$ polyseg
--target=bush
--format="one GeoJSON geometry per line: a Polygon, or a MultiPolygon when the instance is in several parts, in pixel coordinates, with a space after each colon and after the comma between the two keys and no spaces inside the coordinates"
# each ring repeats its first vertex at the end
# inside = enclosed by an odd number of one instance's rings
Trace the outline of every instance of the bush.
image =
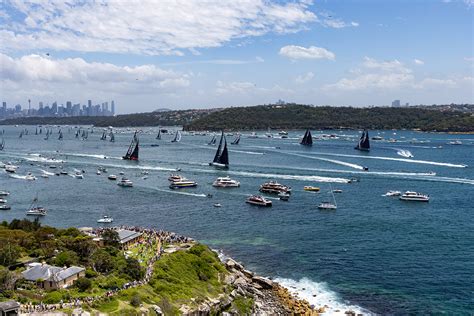
{"type": "Polygon", "coordinates": [[[82,278],[77,279],[74,284],[80,290],[78,291],[84,292],[90,288],[92,284],[92,282],[88,279],[84,277],[80,277],[82,278]]]}
{"type": "Polygon", "coordinates": [[[141,303],[141,299],[139,295],[137,294],[135,294],[132,298],[130,302],[131,305],[135,307],[139,307],[141,303]]]}
{"type": "Polygon", "coordinates": [[[89,278],[94,278],[98,276],[99,274],[95,271],[89,268],[87,268],[85,272],[85,277],[91,279],[89,278]]]}
{"type": "Polygon", "coordinates": [[[48,304],[55,304],[60,302],[63,298],[62,293],[58,291],[52,291],[47,294],[44,300],[45,303],[48,304]]]}
{"type": "Polygon", "coordinates": [[[70,266],[74,265],[78,263],[79,259],[77,255],[74,251],[69,250],[61,252],[57,255],[56,256],[53,263],[57,266],[61,267],[66,266],[70,266]]]}

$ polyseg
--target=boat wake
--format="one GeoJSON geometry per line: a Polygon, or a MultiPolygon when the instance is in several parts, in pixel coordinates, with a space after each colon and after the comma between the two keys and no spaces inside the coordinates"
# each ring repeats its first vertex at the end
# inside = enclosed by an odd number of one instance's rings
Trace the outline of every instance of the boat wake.
{"type": "MultiPolygon", "coordinates": [[[[252,177],[272,179],[282,179],[289,180],[308,181],[320,182],[331,183],[349,183],[350,181],[349,179],[341,178],[324,177],[320,176],[304,175],[298,175],[278,174],[260,173],[240,171],[228,171],[229,174],[247,177],[252,177]]],[[[195,171],[200,171],[199,169],[195,171]]]]}
{"type": "MultiPolygon", "coordinates": [[[[422,160],[414,160],[410,159],[398,158],[378,156],[369,156],[355,155],[343,154],[321,153],[314,153],[312,154],[318,155],[322,155],[342,157],[358,158],[367,159],[374,159],[383,160],[396,161],[414,163],[441,166],[459,168],[466,168],[467,166],[468,165],[462,164],[454,164],[450,163],[438,162],[422,160]]],[[[287,153],[290,154],[297,155],[299,154],[287,153]]]]}
{"type": "Polygon", "coordinates": [[[208,197],[204,194],[185,192],[177,190],[168,190],[156,188],[146,187],[147,189],[151,189],[162,192],[174,194],[184,195],[198,197],[208,197]]]}
{"type": "Polygon", "coordinates": [[[47,170],[40,169],[40,170],[44,175],[53,176],[54,174],[54,173],[46,171],[47,170]]]}
{"type": "Polygon", "coordinates": [[[345,166],[360,170],[362,170],[365,168],[364,167],[359,165],[342,161],[338,160],[323,158],[310,156],[298,154],[294,153],[284,152],[286,154],[300,157],[318,160],[329,162],[336,164],[345,166]]]}
{"type": "Polygon", "coordinates": [[[296,297],[306,300],[317,308],[324,307],[324,315],[345,315],[345,311],[352,311],[356,314],[370,315],[374,315],[374,314],[356,305],[352,305],[348,302],[344,302],[334,291],[330,290],[324,282],[318,283],[307,278],[303,278],[298,281],[285,278],[276,278],[275,281],[289,290],[296,297]]]}
{"type": "Polygon", "coordinates": [[[402,149],[397,149],[397,154],[403,157],[410,158],[414,157],[412,153],[410,151],[402,149]]]}

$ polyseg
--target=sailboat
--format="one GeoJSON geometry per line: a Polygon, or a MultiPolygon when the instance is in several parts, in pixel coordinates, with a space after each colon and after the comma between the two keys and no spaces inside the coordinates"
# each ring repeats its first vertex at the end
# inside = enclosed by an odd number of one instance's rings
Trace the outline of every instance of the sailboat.
{"type": "Polygon", "coordinates": [[[60,129],[59,134],[58,140],[62,140],[63,138],[63,134],[61,130],[60,129]]]}
{"type": "Polygon", "coordinates": [[[49,134],[50,136],[49,130],[47,130],[46,135],[44,139],[47,140],[49,139],[49,134]]]}
{"type": "Polygon", "coordinates": [[[35,135],[38,135],[38,128],[36,126],[35,135]]]}
{"type": "Polygon", "coordinates": [[[40,216],[44,216],[47,215],[47,212],[45,208],[43,207],[38,206],[38,197],[36,194],[36,196],[33,200],[29,208],[26,213],[26,215],[40,216]]]}
{"type": "Polygon", "coordinates": [[[240,141],[241,136],[239,133],[231,144],[234,145],[238,145],[240,141]]]}
{"type": "Polygon", "coordinates": [[[75,137],[78,138],[79,136],[79,130],[76,130],[75,137]]]}
{"type": "Polygon", "coordinates": [[[161,128],[160,130],[159,128],[158,133],[156,137],[157,140],[160,140],[161,138],[161,128]]]}
{"type": "Polygon", "coordinates": [[[217,140],[215,135],[214,134],[211,140],[208,144],[209,145],[215,145],[217,140]]]}
{"type": "Polygon", "coordinates": [[[23,130],[22,130],[19,135],[19,138],[22,138],[23,136],[23,130]]]}
{"type": "Polygon", "coordinates": [[[363,151],[370,151],[370,145],[368,131],[364,130],[360,138],[358,143],[355,148],[355,149],[363,151]]]}
{"type": "Polygon", "coordinates": [[[308,146],[312,146],[313,142],[311,133],[309,129],[307,129],[305,133],[303,138],[300,143],[302,145],[308,146]]]}
{"type": "Polygon", "coordinates": [[[106,133],[105,131],[104,131],[100,139],[102,140],[106,140],[106,136],[107,138],[106,133]]]}
{"type": "Polygon", "coordinates": [[[3,150],[5,146],[5,142],[3,136],[2,137],[2,142],[0,144],[0,151],[3,150]]]}
{"type": "Polygon", "coordinates": [[[115,142],[115,138],[113,133],[111,130],[110,135],[110,142],[115,142]]]}
{"type": "Polygon", "coordinates": [[[181,138],[181,132],[178,130],[177,129],[174,139],[170,142],[180,142],[181,138]]]}
{"type": "Polygon", "coordinates": [[[331,184],[330,186],[330,190],[332,195],[333,201],[333,203],[327,202],[322,202],[318,205],[318,209],[325,210],[335,210],[337,209],[337,205],[334,194],[334,189],[333,191],[331,184]]]}
{"type": "Polygon", "coordinates": [[[229,160],[226,139],[223,130],[222,132],[218,148],[217,149],[215,156],[212,163],[208,164],[219,168],[223,168],[227,169],[229,166],[229,160]]]}
{"type": "Polygon", "coordinates": [[[139,142],[137,134],[137,132],[135,132],[134,137],[133,135],[132,141],[127,151],[126,155],[122,157],[122,159],[127,160],[138,160],[139,148],[139,142]]]}

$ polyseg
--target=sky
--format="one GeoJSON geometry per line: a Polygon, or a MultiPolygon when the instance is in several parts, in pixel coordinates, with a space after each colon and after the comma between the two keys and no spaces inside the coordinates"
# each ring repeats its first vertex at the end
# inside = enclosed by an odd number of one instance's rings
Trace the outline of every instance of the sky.
{"type": "Polygon", "coordinates": [[[69,0],[55,1],[39,0],[1,0],[0,8],[0,101],[6,101],[9,107],[19,104],[27,105],[29,98],[33,107],[37,107],[39,102],[64,104],[68,101],[84,104],[90,99],[96,104],[114,99],[118,113],[146,112],[161,108],[178,109],[244,106],[273,103],[279,100],[306,104],[343,106],[390,105],[393,100],[400,99],[402,103],[421,104],[474,103],[474,0],[305,0],[283,1],[251,0],[107,0],[69,0]]]}

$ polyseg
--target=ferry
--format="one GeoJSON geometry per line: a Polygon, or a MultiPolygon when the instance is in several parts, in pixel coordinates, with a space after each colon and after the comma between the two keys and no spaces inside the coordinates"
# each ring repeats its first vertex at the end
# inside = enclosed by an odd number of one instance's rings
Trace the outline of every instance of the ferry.
{"type": "Polygon", "coordinates": [[[133,182],[126,178],[122,178],[120,182],[116,184],[122,187],[133,187],[133,182]]]}
{"type": "Polygon", "coordinates": [[[213,182],[213,186],[216,187],[226,188],[231,187],[238,187],[240,186],[240,182],[236,180],[234,180],[229,177],[219,177],[213,182]]]}
{"type": "Polygon", "coordinates": [[[97,220],[97,223],[111,223],[113,222],[113,218],[109,217],[105,215],[102,218],[97,220]]]}
{"type": "Polygon", "coordinates": [[[319,187],[309,186],[304,186],[304,191],[317,192],[321,191],[320,190],[320,188],[319,187]]]}
{"type": "Polygon", "coordinates": [[[263,196],[258,195],[255,195],[251,196],[246,199],[246,203],[252,204],[253,205],[269,207],[272,206],[272,201],[264,198],[263,196]]]}
{"type": "Polygon", "coordinates": [[[428,195],[423,194],[411,191],[407,191],[402,195],[401,195],[399,199],[405,201],[414,201],[425,202],[429,202],[430,198],[428,195]]]}
{"type": "Polygon", "coordinates": [[[197,186],[197,182],[190,180],[182,179],[184,180],[177,181],[173,181],[170,185],[169,187],[172,189],[186,188],[195,187],[197,186]]]}
{"type": "Polygon", "coordinates": [[[259,191],[265,193],[277,194],[283,192],[290,194],[291,194],[291,188],[287,186],[281,184],[275,181],[270,181],[261,185],[259,191]]]}

